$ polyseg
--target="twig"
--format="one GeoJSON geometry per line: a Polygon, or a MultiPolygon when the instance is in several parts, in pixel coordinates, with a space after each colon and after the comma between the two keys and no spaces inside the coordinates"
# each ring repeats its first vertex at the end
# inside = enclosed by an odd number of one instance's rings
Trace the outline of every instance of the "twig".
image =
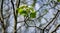
{"type": "Polygon", "coordinates": [[[13,7],[14,19],[14,32],[12,33],[17,33],[17,30],[16,32],[17,28],[17,20],[16,11],[15,10],[13,1],[11,0],[12,5],[13,7]]]}
{"type": "Polygon", "coordinates": [[[55,29],[55,30],[50,33],[56,32],[56,30],[60,27],[60,23],[55,29]]]}
{"type": "Polygon", "coordinates": [[[56,17],[60,11],[60,10],[58,10],[54,18],[44,27],[43,32],[46,28],[46,27],[50,25],[56,17]]]}
{"type": "Polygon", "coordinates": [[[5,29],[7,29],[5,27],[3,15],[3,4],[4,0],[2,0],[1,7],[1,12],[0,10],[1,14],[0,20],[2,24],[2,33],[6,33],[5,29]]]}
{"type": "Polygon", "coordinates": [[[30,27],[35,27],[41,30],[42,30],[42,28],[35,26],[27,26],[30,27]]]}
{"type": "MultiPolygon", "coordinates": [[[[16,29],[17,31],[17,12],[18,14],[17,10],[15,12],[14,4],[12,0],[11,1],[13,7],[14,19],[14,33],[17,33],[16,29]]],[[[21,0],[17,0],[19,1],[17,5],[17,8],[19,7],[20,1],[21,0]]]]}

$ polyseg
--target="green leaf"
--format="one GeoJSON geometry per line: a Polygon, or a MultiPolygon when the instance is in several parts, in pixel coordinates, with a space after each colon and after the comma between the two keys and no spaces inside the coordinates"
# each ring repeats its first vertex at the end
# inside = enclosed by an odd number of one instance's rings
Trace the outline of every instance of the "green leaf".
{"type": "Polygon", "coordinates": [[[21,15],[26,16],[27,14],[26,10],[20,9],[19,8],[18,13],[21,15]]]}
{"type": "Polygon", "coordinates": [[[57,0],[57,2],[60,2],[60,0],[57,0]]]}
{"type": "Polygon", "coordinates": [[[30,6],[29,10],[33,11],[35,10],[31,7],[30,6]]]}
{"type": "Polygon", "coordinates": [[[20,15],[23,11],[23,9],[19,9],[18,12],[20,15]]]}
{"type": "Polygon", "coordinates": [[[31,18],[35,18],[36,16],[36,12],[31,12],[30,16],[31,18]]]}
{"type": "Polygon", "coordinates": [[[27,12],[26,11],[22,11],[20,14],[24,16],[28,15],[27,14],[27,12]]]}
{"type": "Polygon", "coordinates": [[[34,7],[29,7],[26,5],[27,6],[24,5],[22,6],[21,6],[18,8],[17,9],[19,14],[25,16],[25,17],[28,16],[28,17],[35,18],[36,17],[36,13],[34,9],[32,8],[34,7]]]}

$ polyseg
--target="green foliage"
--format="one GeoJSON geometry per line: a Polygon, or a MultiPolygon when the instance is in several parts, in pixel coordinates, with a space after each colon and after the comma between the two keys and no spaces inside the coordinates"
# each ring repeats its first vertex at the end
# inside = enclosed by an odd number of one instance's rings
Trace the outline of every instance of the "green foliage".
{"type": "Polygon", "coordinates": [[[26,16],[27,14],[26,10],[20,9],[19,7],[18,13],[21,15],[26,16]]]}
{"type": "Polygon", "coordinates": [[[31,12],[30,16],[31,18],[35,18],[36,16],[36,12],[31,12]]]}
{"type": "Polygon", "coordinates": [[[57,2],[60,2],[60,0],[57,0],[57,2]]]}
{"type": "Polygon", "coordinates": [[[30,16],[30,18],[35,18],[36,16],[36,12],[33,8],[26,5],[22,5],[24,6],[20,6],[17,10],[18,10],[18,14],[25,16],[25,17],[30,16]]]}

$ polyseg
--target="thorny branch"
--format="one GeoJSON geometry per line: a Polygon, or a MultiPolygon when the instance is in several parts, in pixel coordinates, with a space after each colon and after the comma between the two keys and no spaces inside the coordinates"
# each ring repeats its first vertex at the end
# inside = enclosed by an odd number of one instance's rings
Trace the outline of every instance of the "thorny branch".
{"type": "Polygon", "coordinates": [[[6,31],[4,30],[6,30],[4,22],[3,11],[3,4],[4,0],[2,0],[1,7],[1,12],[0,10],[1,15],[0,20],[2,24],[2,33],[6,33],[6,31]]]}
{"type": "Polygon", "coordinates": [[[44,27],[43,31],[51,24],[56,17],[60,11],[60,10],[58,10],[54,18],[44,27]]]}
{"type": "Polygon", "coordinates": [[[16,32],[17,26],[17,20],[16,11],[15,10],[13,1],[11,0],[12,5],[13,7],[14,19],[14,33],[18,33],[16,32]]]}
{"type": "MultiPolygon", "coordinates": [[[[17,31],[17,13],[18,13],[16,9],[15,11],[13,0],[11,0],[12,5],[13,7],[14,19],[14,33],[17,33],[16,29],[17,31]]],[[[17,9],[19,7],[20,3],[20,0],[16,0],[19,1],[17,4],[17,9]]]]}
{"type": "Polygon", "coordinates": [[[60,26],[60,24],[58,24],[54,31],[50,32],[52,33],[56,32],[56,31],[60,26]]]}

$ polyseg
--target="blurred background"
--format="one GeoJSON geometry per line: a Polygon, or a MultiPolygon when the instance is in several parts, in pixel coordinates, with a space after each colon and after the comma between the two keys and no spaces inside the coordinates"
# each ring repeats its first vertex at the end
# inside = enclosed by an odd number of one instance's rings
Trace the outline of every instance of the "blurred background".
{"type": "Polygon", "coordinates": [[[4,25],[5,26],[5,31],[6,31],[6,33],[13,33],[14,30],[14,26],[15,26],[15,20],[17,23],[16,24],[18,26],[16,27],[17,29],[16,29],[17,33],[51,33],[52,32],[52,33],[60,33],[60,2],[56,0],[0,0],[0,33],[2,33],[2,26],[4,25]],[[14,15],[14,13],[19,6],[25,4],[29,6],[33,6],[34,9],[36,10],[37,13],[36,18],[33,18],[33,19],[26,21],[26,23],[24,22],[24,17],[20,15],[17,15],[17,17],[15,18],[16,15],[14,15]],[[4,22],[2,23],[2,22],[4,22]],[[3,23],[5,23],[3,24],[3,23]],[[12,3],[13,2],[13,3],[12,3]],[[3,5],[2,4],[3,4],[3,5]],[[19,4],[19,5],[18,4],[19,4]],[[17,20],[17,21],[16,20],[17,20]],[[5,24],[5,25],[4,24],[5,24]]]}

